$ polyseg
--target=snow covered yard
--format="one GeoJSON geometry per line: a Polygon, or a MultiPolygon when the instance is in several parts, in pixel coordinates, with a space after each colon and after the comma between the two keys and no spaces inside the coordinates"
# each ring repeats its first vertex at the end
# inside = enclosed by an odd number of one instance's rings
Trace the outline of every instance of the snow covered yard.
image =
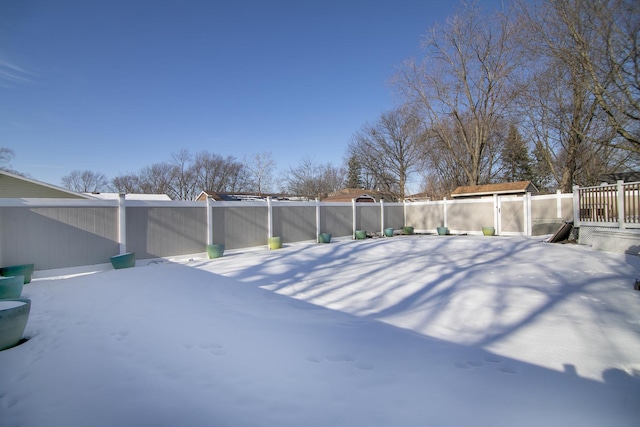
{"type": "Polygon", "coordinates": [[[33,302],[24,345],[0,352],[0,426],[519,426],[637,426],[640,415],[640,294],[631,286],[640,273],[640,257],[597,252],[583,246],[548,244],[528,238],[453,236],[397,236],[392,238],[289,245],[281,249],[227,253],[223,258],[158,263],[79,276],[34,279],[22,293],[33,302]]]}

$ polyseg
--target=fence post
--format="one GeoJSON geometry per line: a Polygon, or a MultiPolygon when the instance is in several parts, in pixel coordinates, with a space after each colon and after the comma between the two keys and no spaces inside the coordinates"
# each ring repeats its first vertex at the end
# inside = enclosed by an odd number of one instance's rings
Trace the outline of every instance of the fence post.
{"type": "Polygon", "coordinates": [[[500,234],[499,215],[499,201],[498,196],[497,194],[493,194],[494,208],[494,217],[493,219],[494,225],[493,225],[497,236],[500,234]]]}
{"type": "Polygon", "coordinates": [[[384,235],[384,229],[385,225],[384,216],[384,199],[382,198],[380,199],[381,217],[381,227],[380,231],[381,235],[384,235]]]}
{"type": "Polygon", "coordinates": [[[557,189],[556,194],[557,198],[556,198],[557,218],[562,218],[562,193],[560,189],[557,189]]]}
{"type": "Polygon", "coordinates": [[[320,224],[320,219],[321,221],[320,214],[320,202],[319,198],[315,198],[316,206],[316,239],[319,244],[320,240],[319,234],[321,233],[320,224]]]}
{"type": "Polygon", "coordinates": [[[525,229],[524,231],[526,236],[532,236],[532,196],[530,192],[526,192],[524,199],[525,206],[524,207],[524,225],[525,229]]]}
{"type": "Polygon", "coordinates": [[[625,205],[624,201],[625,197],[624,190],[624,181],[618,179],[617,184],[617,201],[618,217],[619,229],[626,229],[625,218],[625,205]]]}
{"type": "Polygon", "coordinates": [[[206,201],[207,217],[206,215],[207,221],[207,245],[209,245],[213,244],[213,227],[212,204],[212,197],[208,195],[207,196],[206,201]]]}
{"type": "Polygon", "coordinates": [[[353,230],[352,236],[354,240],[356,237],[356,225],[357,227],[356,220],[356,200],[354,197],[352,200],[352,218],[353,230]]]}
{"type": "Polygon", "coordinates": [[[267,200],[268,216],[267,220],[268,222],[267,227],[268,225],[268,238],[274,237],[273,236],[273,224],[272,205],[272,201],[271,196],[267,196],[267,200]]]}
{"type": "Polygon", "coordinates": [[[445,196],[443,199],[443,227],[448,227],[448,220],[447,203],[447,199],[445,196]]]}
{"type": "Polygon", "coordinates": [[[119,249],[119,253],[122,254],[126,253],[126,212],[125,193],[119,193],[118,204],[118,235],[119,249]]]}
{"type": "Polygon", "coordinates": [[[574,184],[573,189],[573,226],[576,227],[580,227],[580,187],[574,184]]]}

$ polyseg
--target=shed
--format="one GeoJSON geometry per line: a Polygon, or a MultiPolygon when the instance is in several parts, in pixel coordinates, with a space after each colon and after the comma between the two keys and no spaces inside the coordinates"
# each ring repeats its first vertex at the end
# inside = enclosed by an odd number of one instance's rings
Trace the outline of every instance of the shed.
{"type": "Polygon", "coordinates": [[[321,199],[322,202],[350,202],[354,199],[358,202],[378,202],[382,199],[389,201],[393,201],[393,196],[383,192],[375,190],[368,190],[353,188],[346,188],[330,194],[328,196],[321,199]]]}
{"type": "Polygon", "coordinates": [[[520,182],[501,183],[472,186],[460,186],[452,192],[452,198],[470,198],[491,197],[494,195],[523,195],[527,193],[537,194],[538,192],[537,188],[529,181],[518,181],[520,182]]]}

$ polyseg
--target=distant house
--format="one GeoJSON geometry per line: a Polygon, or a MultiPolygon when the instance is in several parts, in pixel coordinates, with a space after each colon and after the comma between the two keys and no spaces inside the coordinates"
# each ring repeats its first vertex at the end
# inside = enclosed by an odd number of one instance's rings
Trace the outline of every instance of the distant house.
{"type": "Polygon", "coordinates": [[[321,199],[322,202],[351,202],[354,198],[356,202],[378,202],[382,199],[389,201],[394,201],[394,197],[391,195],[380,191],[372,190],[366,190],[354,188],[348,188],[329,194],[328,196],[321,199]]]}
{"type": "Polygon", "coordinates": [[[269,197],[273,200],[283,201],[298,200],[299,198],[289,196],[280,194],[262,194],[239,192],[225,192],[203,191],[197,196],[196,201],[206,201],[208,197],[216,201],[266,201],[267,197],[269,197]]]}
{"type": "MultiPolygon", "coordinates": [[[[130,193],[126,193],[125,198],[126,200],[147,201],[169,201],[173,200],[167,195],[165,194],[152,194],[130,193]]],[[[118,200],[120,193],[113,193],[93,192],[91,193],[84,193],[98,199],[103,200],[118,200]]]]}
{"type": "Polygon", "coordinates": [[[491,197],[494,195],[499,195],[503,196],[508,195],[523,195],[527,193],[537,194],[538,192],[537,188],[529,181],[520,181],[518,182],[490,184],[471,186],[461,186],[455,189],[452,193],[452,198],[470,198],[491,197]]]}
{"type": "Polygon", "coordinates": [[[619,181],[630,182],[640,182],[640,171],[632,171],[628,172],[620,172],[614,173],[604,174],[600,176],[600,181],[609,184],[615,184],[619,181]]]}
{"type": "Polygon", "coordinates": [[[91,196],[81,193],[76,192],[60,187],[0,170],[0,198],[53,198],[76,199],[94,199],[91,196]]]}

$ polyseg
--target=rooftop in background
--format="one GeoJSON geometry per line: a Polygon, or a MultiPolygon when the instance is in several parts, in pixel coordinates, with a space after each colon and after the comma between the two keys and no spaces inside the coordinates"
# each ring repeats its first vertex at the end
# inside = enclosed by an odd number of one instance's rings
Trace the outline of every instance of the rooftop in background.
{"type": "Polygon", "coordinates": [[[473,197],[492,196],[495,194],[502,195],[521,195],[527,193],[538,194],[538,189],[529,181],[518,181],[520,182],[501,183],[472,186],[461,186],[455,189],[452,193],[453,198],[473,197]]]}
{"type": "Polygon", "coordinates": [[[604,174],[600,176],[600,181],[605,182],[609,184],[614,184],[618,181],[631,182],[640,182],[640,171],[630,171],[628,172],[620,172],[614,173],[604,174]]]}
{"type": "Polygon", "coordinates": [[[294,201],[303,200],[300,197],[281,194],[270,194],[265,193],[263,194],[239,192],[225,192],[203,191],[196,197],[196,201],[206,201],[207,197],[211,197],[214,201],[265,201],[269,196],[272,200],[287,201],[296,200],[294,201]]]}
{"type": "Polygon", "coordinates": [[[321,199],[324,202],[350,202],[354,199],[358,202],[378,202],[382,199],[389,201],[394,201],[395,198],[390,194],[375,190],[352,188],[347,188],[329,194],[328,196],[321,199]]]}
{"type": "MultiPolygon", "coordinates": [[[[164,194],[150,194],[130,193],[126,193],[125,198],[126,200],[149,201],[168,201],[172,200],[168,195],[164,194]]],[[[117,200],[120,193],[112,193],[95,192],[91,193],[84,193],[95,198],[103,200],[117,200]]]]}

